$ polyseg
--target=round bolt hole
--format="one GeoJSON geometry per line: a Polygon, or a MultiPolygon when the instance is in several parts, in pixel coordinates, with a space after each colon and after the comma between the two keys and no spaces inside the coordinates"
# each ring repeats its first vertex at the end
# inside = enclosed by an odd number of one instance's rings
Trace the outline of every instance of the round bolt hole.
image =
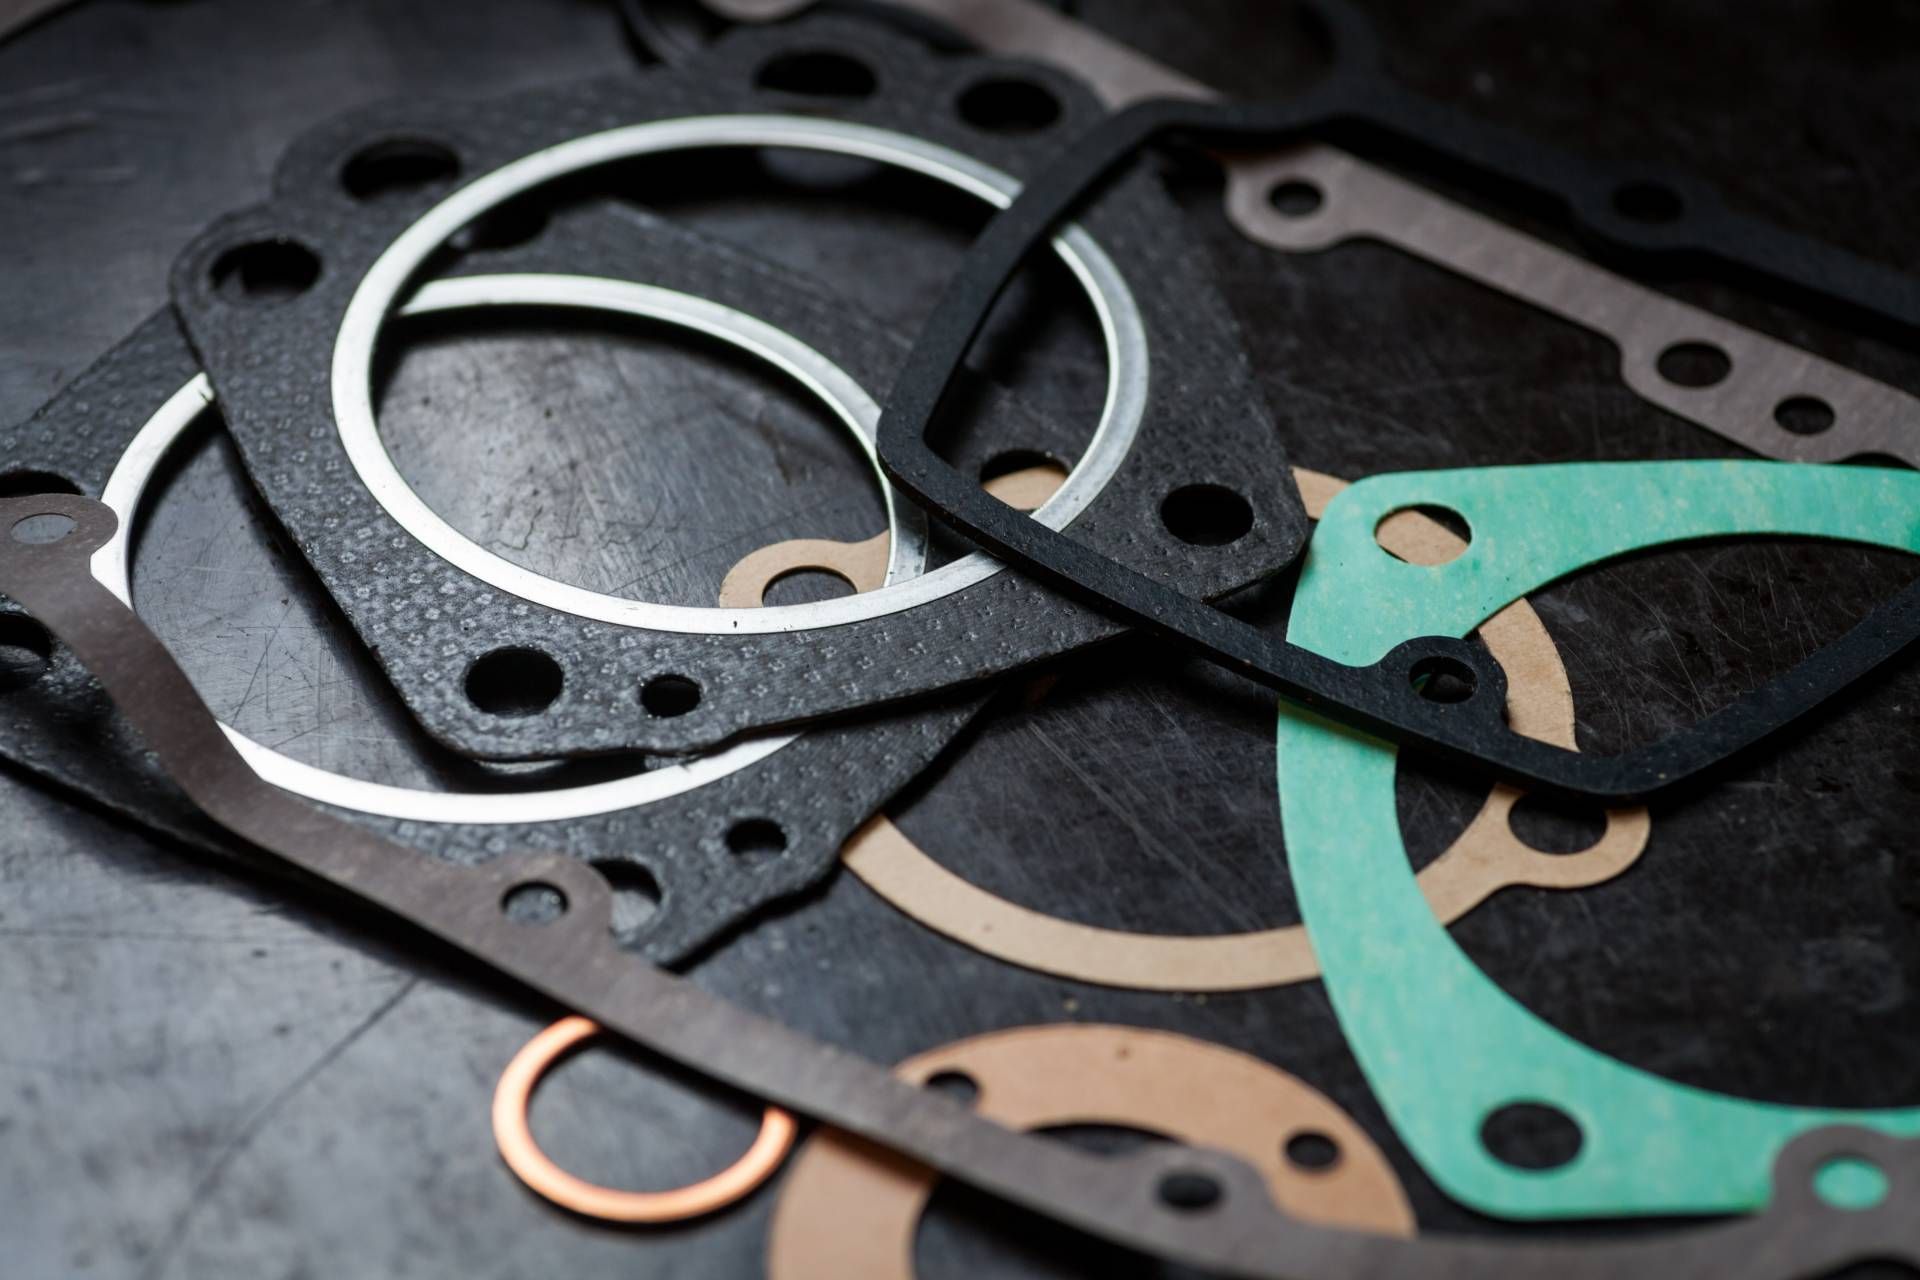
{"type": "Polygon", "coordinates": [[[0,615],[0,692],[9,692],[29,686],[43,677],[50,668],[53,649],[52,636],[37,622],[23,614],[0,615]]]}
{"type": "Polygon", "coordinates": [[[1606,814],[1597,806],[1529,793],[1520,799],[1509,813],[1508,824],[1514,835],[1530,848],[1541,853],[1563,855],[1585,852],[1595,846],[1605,834],[1607,827],[1606,814]]]}
{"type": "Polygon", "coordinates": [[[1721,348],[1706,342],[1683,342],[1669,346],[1659,354],[1656,367],[1661,376],[1675,385],[1692,388],[1701,388],[1717,385],[1731,373],[1731,359],[1721,348]]]}
{"type": "Polygon", "coordinates": [[[937,1072],[927,1080],[924,1087],[931,1091],[942,1094],[963,1106],[972,1107],[977,1100],[980,1090],[978,1083],[973,1077],[964,1072],[953,1070],[937,1072]]]}
{"type": "Polygon", "coordinates": [[[1562,1109],[1545,1103],[1521,1102],[1506,1105],[1491,1111],[1482,1125],[1480,1136],[1484,1148],[1498,1160],[1512,1167],[1533,1170],[1555,1169],[1570,1163],[1578,1154],[1585,1139],[1576,1121],[1562,1109]]]}
{"type": "Polygon", "coordinates": [[[11,532],[13,539],[20,543],[32,545],[51,545],[61,541],[71,534],[75,527],[75,522],[71,517],[57,513],[44,513],[26,517],[14,523],[11,532]]]}
{"type": "Polygon", "coordinates": [[[1851,1211],[1870,1209],[1884,1201],[1890,1189],[1889,1177],[1877,1164],[1863,1158],[1852,1156],[1842,1156],[1827,1160],[1816,1169],[1813,1179],[1814,1192],[1831,1207],[1851,1211]]]}
{"type": "Polygon", "coordinates": [[[1223,1195],[1222,1187],[1212,1176],[1202,1173],[1186,1171],[1177,1171],[1163,1176],[1158,1187],[1158,1195],[1165,1205],[1180,1211],[1191,1213],[1206,1210],[1218,1204],[1223,1195]]]}
{"type": "Polygon", "coordinates": [[[1239,494],[1223,486],[1203,483],[1183,486],[1171,492],[1162,503],[1160,513],[1164,525],[1173,536],[1190,545],[1219,546],[1235,542],[1251,530],[1253,523],[1253,511],[1247,500],[1239,494]]]}
{"type": "Polygon", "coordinates": [[[544,231],[548,222],[548,212],[543,206],[528,200],[511,201],[482,215],[450,237],[449,244],[456,252],[467,253],[501,250],[531,242],[544,231]]]}
{"type": "Polygon", "coordinates": [[[980,81],[962,92],[957,105],[958,113],[967,123],[983,131],[1006,134],[1025,134],[1039,132],[1056,123],[1062,114],[1061,102],[1051,91],[1033,81],[1010,77],[1002,77],[980,81]]]}
{"type": "Polygon", "coordinates": [[[490,715],[513,718],[536,715],[550,707],[559,698],[564,682],[563,670],[555,659],[541,650],[521,647],[510,647],[491,651],[475,661],[466,675],[465,689],[468,699],[476,708],[490,715]]]}
{"type": "Polygon", "coordinates": [[[858,99],[869,97],[876,91],[878,82],[874,71],[863,62],[841,53],[825,51],[783,53],[763,65],[756,78],[757,88],[822,98],[858,99]]]}
{"type": "Polygon", "coordinates": [[[264,304],[283,303],[309,290],[319,278],[321,266],[319,257],[311,250],[291,239],[280,238],[257,241],[227,249],[214,263],[210,275],[215,294],[230,301],[264,304]]]}
{"type": "Polygon", "coordinates": [[[1337,1142],[1327,1134],[1317,1131],[1307,1131],[1292,1135],[1286,1142],[1283,1149],[1286,1158],[1295,1168],[1314,1173],[1326,1172],[1335,1167],[1340,1160],[1341,1150],[1337,1142]]]}
{"type": "Polygon", "coordinates": [[[1477,688],[1477,675],[1473,668],[1463,661],[1447,655],[1433,655],[1417,660],[1409,670],[1409,681],[1415,692],[1428,701],[1446,704],[1463,703],[1472,698],[1477,688]]]}
{"type": "Polygon", "coordinates": [[[701,692],[699,684],[690,678],[676,674],[663,674],[647,680],[642,687],[640,698],[643,708],[654,718],[676,718],[692,711],[700,704],[701,692]]]}
{"type": "Polygon", "coordinates": [[[610,932],[617,937],[634,935],[657,914],[664,893],[655,876],[639,863],[613,859],[602,859],[588,863],[608,882],[611,898],[610,932]]]}
{"type": "Polygon", "coordinates": [[[1836,419],[1835,411],[1825,400],[1811,396],[1794,396],[1781,401],[1772,414],[1776,423],[1785,430],[1797,435],[1810,436],[1821,434],[1832,427],[1836,419]]]}
{"type": "Polygon", "coordinates": [[[766,818],[754,818],[738,821],[728,829],[725,839],[728,849],[737,856],[750,859],[771,857],[784,851],[789,843],[786,833],[778,823],[766,818]]]}
{"type": "Polygon", "coordinates": [[[1325,198],[1322,188],[1315,183],[1302,179],[1287,179],[1273,184],[1268,193],[1268,202],[1278,213],[1290,218],[1304,218],[1318,212],[1323,206],[1325,198]]]}
{"type": "Polygon", "coordinates": [[[445,145],[421,139],[388,139],[367,146],[356,152],[342,167],[340,181],[348,194],[359,201],[419,190],[448,183],[458,176],[460,167],[457,155],[445,145]]]}
{"type": "Polygon", "coordinates": [[[0,471],[0,498],[37,496],[51,494],[79,495],[81,491],[77,484],[63,476],[48,471],[20,468],[0,471]]]}
{"type": "Polygon", "coordinates": [[[855,594],[854,584],[842,574],[826,568],[809,569],[803,568],[784,572],[769,583],[762,596],[764,606],[790,606],[817,602],[855,594]]]}
{"type": "Polygon", "coordinates": [[[1377,545],[1397,559],[1427,566],[1436,566],[1452,562],[1465,552],[1472,540],[1471,526],[1465,518],[1453,509],[1435,504],[1418,504],[1396,509],[1382,516],[1375,526],[1374,537],[1377,545]],[[1413,556],[1403,555],[1392,546],[1406,536],[1402,531],[1397,539],[1394,523],[1405,524],[1402,518],[1411,514],[1423,517],[1440,526],[1459,540],[1461,545],[1450,553],[1439,553],[1423,544],[1413,549],[1413,556]]]}
{"type": "Polygon", "coordinates": [[[517,924],[544,925],[556,921],[566,913],[568,904],[565,894],[555,886],[542,882],[531,882],[512,887],[501,899],[502,914],[517,924]]]}
{"type": "Polygon", "coordinates": [[[1678,192],[1666,184],[1652,181],[1639,181],[1624,184],[1615,189],[1612,199],[1613,206],[1619,214],[1634,221],[1652,224],[1669,223],[1679,218],[1684,211],[1684,204],[1678,192]]]}

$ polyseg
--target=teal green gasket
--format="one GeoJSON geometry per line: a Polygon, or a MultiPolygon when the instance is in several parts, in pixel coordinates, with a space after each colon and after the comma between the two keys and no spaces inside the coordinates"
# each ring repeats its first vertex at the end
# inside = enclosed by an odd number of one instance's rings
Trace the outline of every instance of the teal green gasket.
{"type": "MultiPolygon", "coordinates": [[[[1277,734],[1279,796],[1290,869],[1301,910],[1343,1030],[1395,1129],[1430,1176],[1450,1195],[1478,1210],[1510,1219],[1737,1212],[1764,1205],[1775,1153],[1795,1135],[1825,1123],[1854,1123],[1901,1135],[1920,1133],[1920,1108],[1851,1111],[1770,1105],[1679,1084],[1615,1061],[1547,1025],[1480,972],[1431,914],[1403,847],[1395,807],[1396,748],[1283,703],[1277,734]],[[1584,1135],[1574,1160],[1549,1172],[1514,1168],[1488,1153],[1478,1137],[1489,1113],[1513,1102],[1549,1103],[1576,1119],[1584,1135]]],[[[1354,484],[1332,502],[1307,549],[1288,639],[1344,663],[1371,664],[1406,638],[1432,634],[1465,635],[1503,606],[1569,573],[1631,551],[1696,539],[1762,534],[1811,536],[1920,552],[1920,472],[1890,469],[1726,461],[1557,465],[1384,475],[1354,484]],[[1472,530],[1468,550],[1444,566],[1417,566],[1389,556],[1373,539],[1377,522],[1394,511],[1426,504],[1458,511],[1472,530]]]]}

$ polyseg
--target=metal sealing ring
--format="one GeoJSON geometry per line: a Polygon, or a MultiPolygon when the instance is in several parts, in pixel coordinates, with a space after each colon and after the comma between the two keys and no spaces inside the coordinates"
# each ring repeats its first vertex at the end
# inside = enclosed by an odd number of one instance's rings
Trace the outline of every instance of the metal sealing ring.
{"type": "Polygon", "coordinates": [[[569,1015],[541,1031],[516,1054],[502,1074],[495,1091],[491,1116],[496,1145],[505,1163],[521,1181],[538,1194],[565,1209],[588,1217],[628,1224],[666,1224],[711,1214],[747,1196],[779,1170],[795,1140],[798,1126],[790,1113],[771,1105],[765,1108],[760,1129],[748,1151],[727,1169],[699,1182],[667,1191],[645,1192],[609,1188],[586,1181],[560,1168],[534,1141],[528,1115],[533,1091],[557,1061],[585,1041],[603,1032],[599,1025],[584,1017],[569,1015]]]}
{"type": "MultiPolygon", "coordinates": [[[[574,787],[525,792],[475,793],[427,791],[350,778],[297,761],[221,724],[228,739],[260,778],[293,794],[358,812],[411,821],[493,825],[569,820],[651,804],[706,785],[767,758],[796,739],[793,733],[753,738],[723,750],[623,778],[574,787]]],[[[409,316],[491,305],[535,305],[589,308],[668,319],[699,316],[701,330],[764,356],[799,379],[869,446],[878,407],[850,376],[799,340],[738,311],[650,286],[598,278],[549,275],[513,275],[436,280],[420,287],[402,311],[409,316]]],[[[131,609],[130,548],[135,520],[159,465],[199,414],[215,402],[211,382],[201,373],[172,395],[131,440],[102,489],[102,501],[120,517],[119,528],[90,561],[94,577],[131,609]]],[[[887,554],[885,580],[910,576],[924,566],[925,542],[912,540],[907,552],[887,554]]]]}
{"type": "MultiPolygon", "coordinates": [[[[359,479],[388,516],[440,559],[503,592],[575,616],[618,625],[683,634],[766,634],[831,627],[895,614],[938,600],[1002,572],[1004,565],[978,551],[877,592],[765,609],[734,609],[668,605],[617,597],[567,584],[523,568],[481,547],[438,516],[407,484],[380,440],[372,393],[373,358],[385,319],[428,260],[457,233],[505,202],[555,179],[608,163],[647,155],[714,147],[789,147],[858,157],[923,174],[1004,210],[1022,188],[1011,176],[951,149],[900,133],[846,122],[796,116],[746,114],[682,118],[632,125],[571,139],[496,169],[449,195],[393,241],[366,272],[342,317],[331,369],[331,399],[340,440],[359,479]]],[[[1120,270],[1084,229],[1069,224],[1051,239],[1054,251],[1086,292],[1103,333],[1108,367],[1106,397],[1097,428],[1059,493],[1032,517],[1051,530],[1063,530],[1105,488],[1127,454],[1145,413],[1150,358],[1142,316],[1120,270]]],[[[883,488],[890,522],[894,519],[895,491],[883,488]]]]}

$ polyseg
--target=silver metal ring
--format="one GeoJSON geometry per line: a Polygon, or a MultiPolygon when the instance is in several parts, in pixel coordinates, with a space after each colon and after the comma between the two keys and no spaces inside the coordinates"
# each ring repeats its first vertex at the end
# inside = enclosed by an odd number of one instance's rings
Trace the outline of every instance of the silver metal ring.
{"type": "MultiPolygon", "coordinates": [[[[787,734],[750,739],[721,751],[623,778],[576,787],[513,793],[472,793],[424,791],[355,779],[310,766],[269,748],[223,723],[220,727],[249,766],[265,781],[303,797],[354,811],[412,821],[490,825],[568,820],[644,806],[701,787],[764,759],[791,743],[799,735],[787,734]]],[[[870,447],[879,407],[844,371],[796,339],[741,312],[651,286],[595,278],[552,275],[511,275],[437,280],[422,287],[402,309],[407,316],[494,305],[532,305],[592,308],[685,323],[764,357],[802,381],[870,447]]],[[[131,440],[102,489],[102,501],[120,517],[116,534],[91,557],[92,575],[131,609],[130,550],[134,526],[151,482],[164,458],[215,397],[209,378],[200,373],[170,397],[131,440]]],[[[925,565],[924,538],[914,548],[890,554],[887,582],[916,573],[925,565]]]]}
{"type": "MultiPolygon", "coordinates": [[[[402,528],[446,562],[510,595],[576,616],[655,631],[697,634],[763,634],[838,626],[916,608],[994,576],[1003,566],[979,552],[877,591],[805,604],[748,609],[679,606],[632,600],[565,584],[523,568],[479,546],[435,514],[402,477],[381,441],[374,408],[371,370],[384,320],[428,259],[458,232],[499,205],[542,184],[598,165],[649,154],[713,147],[790,147],[864,158],[921,173],[1004,208],[1020,190],[1015,179],[956,151],[900,133],[844,122],[783,115],[696,116],[634,125],[572,139],[524,157],[477,179],[446,198],[395,239],[368,270],[345,311],[337,337],[330,381],[336,425],[351,464],[373,497],[402,528]]],[[[1086,291],[1103,331],[1108,365],[1107,398],[1091,442],[1058,492],[1033,515],[1052,529],[1064,529],[1110,481],[1130,448],[1145,411],[1150,366],[1144,324],[1120,270],[1083,229],[1070,224],[1053,239],[1054,250],[1086,291]]],[[[890,516],[896,500],[890,486],[884,492],[890,516]]]]}

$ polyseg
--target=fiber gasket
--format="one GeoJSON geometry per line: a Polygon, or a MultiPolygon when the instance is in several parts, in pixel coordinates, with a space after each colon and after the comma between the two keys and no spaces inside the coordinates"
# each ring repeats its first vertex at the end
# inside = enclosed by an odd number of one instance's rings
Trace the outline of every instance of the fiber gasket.
{"type": "MultiPolygon", "coordinates": [[[[423,539],[434,517],[382,463],[358,369],[380,323],[379,296],[443,237],[430,220],[547,175],[641,151],[712,144],[823,146],[943,175],[980,197],[1004,200],[975,156],[1019,178],[1101,109],[1066,76],[1048,81],[1064,108],[1053,127],[1016,136],[973,128],[956,114],[966,87],[1006,71],[996,60],[934,58],[916,44],[861,25],[825,21],[725,38],[685,68],[474,103],[392,106],[340,120],[296,144],[276,174],[276,201],[215,223],[176,264],[173,297],[255,481],[424,727],[466,754],[494,757],[706,748],[742,732],[880,705],[1002,673],[1116,633],[1113,622],[1004,571],[908,609],[899,601],[969,580],[958,563],[870,596],[733,615],[686,609],[663,630],[659,606],[570,595],[567,613],[476,580],[499,569],[476,548],[431,550],[397,524],[391,509],[409,509],[423,539]],[[343,163],[367,147],[402,139],[430,140],[478,177],[423,214],[420,200],[356,204],[339,184],[343,163]],[[496,644],[539,649],[560,662],[566,685],[544,714],[505,721],[477,710],[460,689],[466,664],[496,644]],[[248,246],[291,244],[317,254],[321,269],[306,292],[272,307],[235,305],[213,281],[248,246]],[[873,94],[852,102],[754,88],[764,68],[791,54],[855,59],[875,74],[873,94]],[[697,684],[699,705],[671,718],[642,713],[638,694],[646,682],[669,674],[697,684]],[[365,546],[381,548],[382,574],[356,558],[365,546]],[[743,106],[807,115],[741,115],[743,106]]],[[[1082,283],[1096,292],[1110,359],[1107,416],[1047,519],[1070,519],[1077,537],[1195,595],[1210,598],[1282,567],[1298,552],[1306,526],[1263,401],[1250,379],[1236,329],[1165,195],[1144,175],[1111,186],[1058,241],[1082,283]],[[1157,510],[1170,488],[1228,477],[1254,505],[1252,526],[1230,546],[1190,545],[1162,526],[1157,510]],[[1177,416],[1182,429],[1129,437],[1138,422],[1177,416]]],[[[823,304],[812,317],[768,317],[875,386],[887,386],[900,361],[890,346],[877,379],[836,346],[835,309],[823,304]]],[[[684,291],[752,311],[738,290],[687,287],[684,291]]],[[[679,288],[670,260],[638,279],[679,288]]]]}
{"type": "MultiPolygon", "coordinates": [[[[1764,1104],[1672,1083],[1591,1050],[1536,1018],[1484,976],[1433,919],[1408,866],[1394,806],[1395,749],[1284,707],[1278,739],[1280,809],[1297,897],[1344,1033],[1400,1136],[1443,1190],[1480,1211],[1506,1216],[1545,1217],[1734,1212],[1767,1202],[1768,1166],[1790,1139],[1814,1126],[1845,1122],[1905,1134],[1920,1132],[1920,1109],[1848,1112],[1764,1104]],[[1515,1102],[1548,1105],[1572,1117],[1584,1134],[1572,1162],[1543,1172],[1505,1166],[1479,1141],[1484,1119],[1515,1102]]],[[[1364,661],[1415,629],[1464,632],[1514,599],[1578,569],[1639,549],[1710,537],[1764,534],[1804,535],[1920,551],[1920,474],[1902,470],[1727,461],[1563,465],[1402,474],[1361,481],[1329,505],[1304,565],[1289,630],[1297,642],[1344,661],[1364,661]],[[1374,528],[1389,512],[1431,503],[1457,512],[1472,528],[1471,546],[1458,559],[1441,566],[1408,565],[1375,544],[1374,528]],[[1352,610],[1356,595],[1392,606],[1352,610]]]]}

